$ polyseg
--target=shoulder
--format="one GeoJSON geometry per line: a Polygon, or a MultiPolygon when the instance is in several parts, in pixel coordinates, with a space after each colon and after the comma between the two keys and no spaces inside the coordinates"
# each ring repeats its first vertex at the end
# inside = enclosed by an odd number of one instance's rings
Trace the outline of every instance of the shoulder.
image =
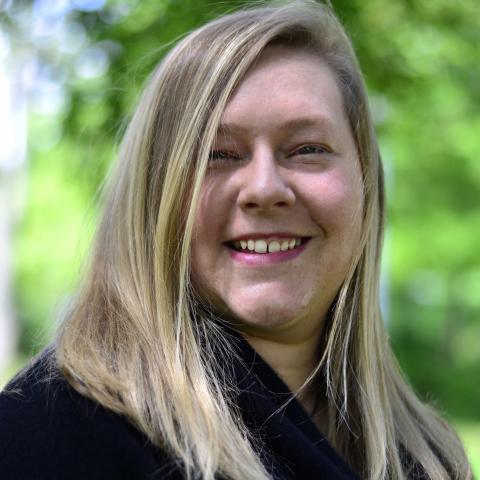
{"type": "Polygon", "coordinates": [[[76,392],[61,375],[55,365],[53,352],[46,351],[12,381],[0,395],[0,478],[6,480],[22,478],[43,480],[70,479],[144,479],[175,479],[175,468],[165,455],[149,443],[147,438],[122,417],[106,409],[76,392]]]}

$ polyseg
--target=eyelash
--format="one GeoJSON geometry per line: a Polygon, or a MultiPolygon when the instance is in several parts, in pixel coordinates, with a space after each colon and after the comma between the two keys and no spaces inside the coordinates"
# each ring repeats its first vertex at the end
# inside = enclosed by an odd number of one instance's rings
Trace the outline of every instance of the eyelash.
{"type": "Polygon", "coordinates": [[[237,159],[240,158],[236,155],[229,152],[218,150],[214,150],[209,153],[209,160],[214,161],[232,159],[237,159]]]}
{"type": "Polygon", "coordinates": [[[292,156],[297,154],[304,155],[308,155],[325,154],[332,153],[332,149],[330,147],[323,145],[304,145],[294,150],[289,156],[292,156]],[[312,151],[302,152],[302,150],[306,150],[307,149],[313,149],[316,151],[312,151]]]}
{"type": "Polygon", "coordinates": [[[237,155],[227,151],[218,150],[214,150],[209,153],[209,163],[210,167],[218,167],[226,164],[230,162],[238,162],[242,158],[237,155]]]}
{"type": "MultiPolygon", "coordinates": [[[[305,156],[312,155],[320,155],[332,153],[333,151],[329,146],[323,145],[308,144],[297,148],[289,154],[288,153],[287,158],[297,155],[305,156]],[[304,151],[307,150],[312,150],[312,149],[316,151],[304,151]]],[[[209,154],[209,161],[211,165],[225,163],[229,161],[240,161],[241,157],[238,155],[231,152],[220,150],[212,150],[209,154]]]]}

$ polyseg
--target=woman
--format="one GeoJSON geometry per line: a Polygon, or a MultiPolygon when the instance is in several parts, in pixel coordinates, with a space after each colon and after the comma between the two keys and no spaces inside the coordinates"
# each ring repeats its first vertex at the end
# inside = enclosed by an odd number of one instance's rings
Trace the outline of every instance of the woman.
{"type": "Polygon", "coordinates": [[[382,170],[362,77],[349,41],[330,9],[312,2],[289,2],[239,12],[208,23],[182,40],[160,64],[150,80],[124,138],[116,171],[112,175],[89,272],[53,346],[3,392],[0,405],[0,478],[184,478],[281,479],[286,478],[471,479],[468,463],[457,436],[436,414],[418,400],[399,372],[384,332],[378,304],[378,283],[384,207],[382,170]]]}

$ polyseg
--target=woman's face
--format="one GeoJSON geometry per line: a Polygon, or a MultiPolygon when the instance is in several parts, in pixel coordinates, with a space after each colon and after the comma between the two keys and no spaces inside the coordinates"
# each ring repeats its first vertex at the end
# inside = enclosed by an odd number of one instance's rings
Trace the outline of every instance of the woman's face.
{"type": "Polygon", "coordinates": [[[313,54],[283,47],[270,47],[247,75],[226,107],[212,152],[208,172],[204,181],[196,217],[192,249],[192,271],[194,285],[222,316],[235,320],[250,333],[284,332],[293,337],[309,335],[320,331],[326,314],[346,275],[353,253],[359,242],[362,218],[363,198],[362,176],[355,145],[343,107],[341,94],[331,69],[313,54]]]}

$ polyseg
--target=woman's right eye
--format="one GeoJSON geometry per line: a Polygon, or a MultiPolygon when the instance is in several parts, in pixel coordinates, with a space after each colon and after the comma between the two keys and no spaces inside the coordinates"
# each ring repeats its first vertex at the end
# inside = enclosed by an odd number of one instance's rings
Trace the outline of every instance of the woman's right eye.
{"type": "Polygon", "coordinates": [[[214,150],[210,152],[209,157],[209,162],[212,164],[217,164],[224,163],[230,161],[235,161],[240,159],[240,157],[236,154],[227,151],[219,150],[214,150]]]}

